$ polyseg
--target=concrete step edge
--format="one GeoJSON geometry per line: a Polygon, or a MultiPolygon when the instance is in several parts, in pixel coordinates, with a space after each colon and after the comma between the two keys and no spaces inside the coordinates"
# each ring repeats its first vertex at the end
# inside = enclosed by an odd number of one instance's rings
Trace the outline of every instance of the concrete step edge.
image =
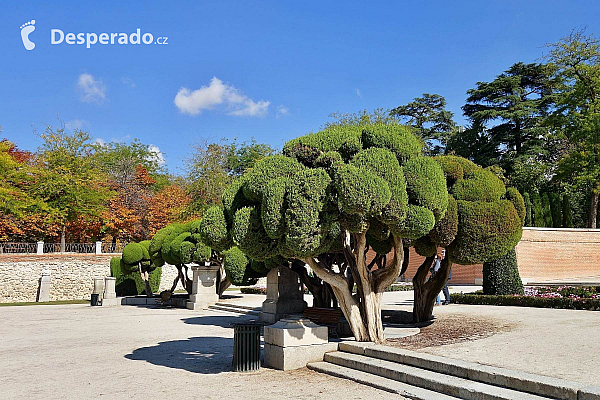
{"type": "Polygon", "coordinates": [[[441,373],[427,370],[390,361],[374,358],[367,356],[338,351],[325,354],[324,361],[374,374],[416,386],[468,400],[548,400],[549,398],[501,387],[491,385],[441,373]]]}
{"type": "Polygon", "coordinates": [[[261,308],[259,307],[254,307],[229,303],[221,302],[219,301],[216,305],[228,307],[237,308],[260,312],[261,308]]]}
{"type": "Polygon", "coordinates": [[[398,394],[411,399],[420,400],[457,400],[457,398],[425,389],[417,387],[383,377],[365,372],[325,362],[316,362],[307,364],[307,367],[312,370],[341,378],[347,379],[385,391],[398,394]]]}
{"type": "Polygon", "coordinates": [[[587,385],[576,382],[497,367],[459,360],[418,352],[387,346],[368,343],[343,342],[338,346],[341,351],[358,354],[441,373],[496,386],[552,398],[564,400],[577,400],[579,391],[584,389],[587,385]]]}

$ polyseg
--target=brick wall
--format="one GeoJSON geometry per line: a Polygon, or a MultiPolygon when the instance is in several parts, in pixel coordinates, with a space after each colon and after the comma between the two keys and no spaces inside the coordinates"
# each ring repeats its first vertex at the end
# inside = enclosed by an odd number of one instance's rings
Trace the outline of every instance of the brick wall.
{"type": "Polygon", "coordinates": [[[524,228],[522,239],[516,248],[520,277],[527,282],[600,282],[600,229],[537,228],[524,228]]]}

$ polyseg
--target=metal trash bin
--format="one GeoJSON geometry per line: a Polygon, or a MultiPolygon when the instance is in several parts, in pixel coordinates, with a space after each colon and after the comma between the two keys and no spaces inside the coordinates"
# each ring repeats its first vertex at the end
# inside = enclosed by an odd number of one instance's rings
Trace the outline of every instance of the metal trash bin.
{"type": "Polygon", "coordinates": [[[91,306],[98,306],[100,305],[99,294],[92,293],[91,296],[91,306]]]}
{"type": "Polygon", "coordinates": [[[241,323],[234,325],[234,338],[233,361],[232,369],[236,372],[241,372],[258,370],[260,367],[260,332],[261,324],[253,323],[241,323]]]}

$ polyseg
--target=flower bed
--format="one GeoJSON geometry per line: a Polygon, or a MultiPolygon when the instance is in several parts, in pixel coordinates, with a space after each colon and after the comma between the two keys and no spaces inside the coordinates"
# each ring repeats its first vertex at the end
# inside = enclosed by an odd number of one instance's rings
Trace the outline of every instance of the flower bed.
{"type": "Polygon", "coordinates": [[[576,309],[583,310],[600,310],[600,286],[577,287],[569,286],[561,286],[557,287],[526,287],[524,295],[485,295],[480,292],[465,294],[451,294],[451,301],[460,304],[491,305],[516,306],[546,308],[576,309]]]}

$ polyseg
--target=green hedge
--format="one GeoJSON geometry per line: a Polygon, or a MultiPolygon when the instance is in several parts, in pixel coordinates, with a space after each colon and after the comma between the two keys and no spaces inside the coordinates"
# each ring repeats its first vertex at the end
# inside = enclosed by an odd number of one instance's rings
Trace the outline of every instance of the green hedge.
{"type": "MultiPolygon", "coordinates": [[[[128,275],[123,274],[120,265],[120,257],[112,257],[110,264],[111,276],[116,278],[115,289],[117,296],[128,296],[145,294],[145,284],[139,273],[135,272],[128,275]]],[[[154,293],[158,293],[160,285],[162,268],[158,267],[149,274],[149,278],[150,286],[153,292],[154,293]]]]}
{"type": "Polygon", "coordinates": [[[497,295],[469,294],[451,294],[451,302],[459,304],[485,305],[514,306],[544,308],[569,309],[584,310],[600,310],[600,299],[584,299],[558,298],[550,298],[527,296],[497,295]]]}
{"type": "Polygon", "coordinates": [[[491,262],[483,263],[483,292],[487,295],[500,295],[523,294],[524,288],[519,274],[515,249],[511,249],[508,253],[497,259],[491,262]]]}

